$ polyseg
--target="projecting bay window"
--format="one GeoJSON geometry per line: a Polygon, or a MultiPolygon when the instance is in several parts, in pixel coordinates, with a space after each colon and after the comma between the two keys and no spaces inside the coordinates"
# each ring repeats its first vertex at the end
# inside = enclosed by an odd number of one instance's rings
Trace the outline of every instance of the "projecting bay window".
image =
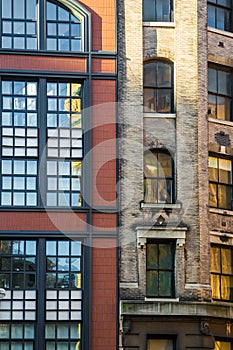
{"type": "Polygon", "coordinates": [[[170,154],[164,151],[153,150],[149,150],[144,153],[144,203],[155,203],[159,204],[166,203],[173,203],[173,191],[174,193],[173,184],[173,163],[172,158],[170,154]]]}
{"type": "Polygon", "coordinates": [[[216,207],[216,208],[232,210],[232,161],[228,159],[221,158],[210,156],[209,159],[209,203],[210,207],[216,207]]]}
{"type": "Polygon", "coordinates": [[[216,119],[229,121],[232,120],[232,74],[229,70],[209,68],[208,73],[208,116],[216,119]]]}
{"type": "Polygon", "coordinates": [[[208,26],[226,31],[232,31],[232,23],[231,25],[232,17],[232,0],[208,0],[208,26]]]}
{"type": "Polygon", "coordinates": [[[173,242],[156,242],[150,241],[147,243],[146,262],[146,293],[147,297],[160,297],[165,298],[170,297],[174,297],[174,262],[175,246],[173,242]]]}
{"type": "Polygon", "coordinates": [[[232,247],[228,247],[213,245],[210,250],[211,256],[211,279],[212,295],[213,299],[221,300],[226,301],[233,301],[233,251],[232,247]]]}
{"type": "Polygon", "coordinates": [[[84,33],[86,25],[86,15],[82,11],[80,5],[76,4],[77,9],[68,1],[22,0],[2,0],[0,9],[1,23],[1,35],[0,48],[4,49],[25,50],[44,50],[64,52],[79,52],[84,50],[84,33]],[[39,24],[46,22],[45,27],[39,24]]]}
{"type": "Polygon", "coordinates": [[[148,22],[169,22],[173,21],[173,0],[144,0],[143,3],[143,21],[148,22]]]}
{"type": "Polygon", "coordinates": [[[81,190],[82,160],[83,153],[81,101],[82,101],[82,83],[74,81],[53,81],[42,79],[36,81],[32,80],[14,79],[15,80],[2,79],[1,86],[2,109],[1,130],[1,196],[0,200],[2,207],[14,206],[19,207],[23,206],[30,207],[42,206],[51,207],[77,207],[82,205],[81,190]]]}

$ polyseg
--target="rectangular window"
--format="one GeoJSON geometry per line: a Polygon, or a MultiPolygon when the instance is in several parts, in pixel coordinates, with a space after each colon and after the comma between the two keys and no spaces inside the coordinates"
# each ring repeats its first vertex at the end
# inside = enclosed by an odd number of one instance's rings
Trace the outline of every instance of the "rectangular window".
{"type": "Polygon", "coordinates": [[[231,23],[232,19],[232,5],[231,0],[208,0],[208,26],[226,31],[232,31],[231,23]]]}
{"type": "Polygon", "coordinates": [[[166,242],[162,243],[154,242],[148,242],[147,246],[146,267],[147,272],[146,275],[146,295],[149,297],[174,297],[174,260],[175,246],[173,242],[166,242]]]}
{"type": "Polygon", "coordinates": [[[233,343],[228,341],[215,341],[215,346],[214,350],[232,350],[233,348],[233,343]]]}
{"type": "Polygon", "coordinates": [[[82,124],[82,86],[79,82],[63,81],[47,81],[43,79],[35,80],[9,80],[3,79],[1,83],[2,116],[1,129],[1,189],[0,206],[34,207],[43,205],[47,207],[77,207],[82,205],[81,190],[82,160],[83,155],[82,124]]]}
{"type": "Polygon", "coordinates": [[[216,119],[229,121],[232,120],[232,73],[228,70],[209,68],[208,73],[208,116],[216,119]]]}
{"type": "Polygon", "coordinates": [[[209,159],[209,205],[212,207],[231,210],[232,208],[232,161],[228,159],[219,158],[210,156],[209,159]]]}
{"type": "Polygon", "coordinates": [[[217,246],[213,245],[210,250],[211,256],[211,277],[212,295],[213,299],[216,299],[226,301],[232,301],[233,297],[233,248],[231,247],[217,246]]]}
{"type": "Polygon", "coordinates": [[[161,339],[148,339],[147,344],[147,350],[175,350],[175,341],[174,339],[170,339],[163,338],[161,339]]]}
{"type": "Polygon", "coordinates": [[[169,22],[173,21],[173,1],[171,0],[144,0],[143,3],[143,21],[148,22],[169,22]]]}

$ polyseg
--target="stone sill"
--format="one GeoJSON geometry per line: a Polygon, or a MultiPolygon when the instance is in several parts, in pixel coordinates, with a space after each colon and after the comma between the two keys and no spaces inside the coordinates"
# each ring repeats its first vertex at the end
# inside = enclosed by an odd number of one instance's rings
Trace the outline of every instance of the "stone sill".
{"type": "Polygon", "coordinates": [[[144,112],[143,115],[144,118],[161,118],[174,119],[176,118],[176,114],[174,113],[158,113],[148,112],[144,112]]]}
{"type": "Polygon", "coordinates": [[[226,216],[233,216],[233,211],[223,209],[213,208],[209,208],[209,212],[211,213],[218,214],[226,216]]]}
{"type": "Polygon", "coordinates": [[[140,316],[188,316],[224,318],[233,319],[233,304],[231,303],[211,302],[213,303],[201,302],[177,302],[176,300],[172,301],[142,301],[122,300],[120,303],[120,309],[121,315],[140,316]]]}
{"type": "Polygon", "coordinates": [[[146,27],[146,26],[153,27],[171,28],[175,28],[175,22],[143,22],[143,26],[146,27]]]}
{"type": "Polygon", "coordinates": [[[141,208],[144,209],[142,208],[149,209],[160,209],[158,210],[165,209],[181,209],[182,207],[181,203],[170,204],[166,203],[156,204],[158,203],[141,203],[141,208]]]}
{"type": "Polygon", "coordinates": [[[226,37],[233,38],[233,33],[231,32],[226,31],[210,27],[208,27],[208,32],[215,33],[215,34],[219,34],[226,37]]]}
{"type": "Polygon", "coordinates": [[[229,126],[233,127],[233,121],[226,121],[213,118],[209,117],[208,120],[210,122],[223,125],[228,126],[229,126]]]}

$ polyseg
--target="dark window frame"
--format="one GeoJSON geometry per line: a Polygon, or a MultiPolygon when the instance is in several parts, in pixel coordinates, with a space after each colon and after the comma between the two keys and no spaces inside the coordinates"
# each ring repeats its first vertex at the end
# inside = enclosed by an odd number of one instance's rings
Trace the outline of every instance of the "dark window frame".
{"type": "Polygon", "coordinates": [[[143,92],[144,100],[143,104],[144,108],[144,113],[156,113],[167,114],[174,113],[174,67],[173,62],[163,59],[156,59],[156,60],[144,62],[143,71],[144,78],[143,79],[143,92]],[[158,82],[159,78],[159,65],[164,65],[170,72],[170,78],[168,82],[169,83],[165,82],[165,84],[158,82]],[[155,83],[153,84],[149,81],[147,81],[146,74],[146,68],[150,67],[149,68],[154,72],[154,77],[155,83]],[[151,101],[146,99],[146,91],[151,91],[152,95],[151,101]],[[164,92],[164,96],[161,98],[160,94],[164,92]],[[163,103],[163,99],[165,99],[164,103],[164,107],[162,107],[163,103]]]}
{"type": "MultiPolygon", "coordinates": [[[[210,162],[211,158],[216,159],[217,163],[217,167],[213,168],[209,166],[209,197],[212,193],[211,189],[211,185],[213,187],[214,185],[216,196],[214,193],[214,201],[216,201],[216,205],[211,205],[211,199],[209,199],[209,203],[210,207],[218,208],[220,209],[233,210],[233,166],[232,159],[225,157],[225,158],[221,156],[217,155],[214,155],[210,154],[209,156],[209,160],[210,162]],[[220,168],[219,163],[220,160],[225,160],[229,162],[231,166],[230,184],[229,182],[227,182],[219,181],[220,177],[220,170],[223,168],[220,168]],[[229,201],[231,202],[229,205],[221,206],[221,187],[226,189],[226,197],[229,192],[230,197],[229,201]],[[217,175],[217,180],[215,180],[211,179],[210,174],[210,168],[215,169],[216,169],[217,175]]],[[[227,202],[227,197],[226,200],[227,202]]]]}
{"type": "Polygon", "coordinates": [[[175,240],[158,240],[148,239],[146,246],[146,296],[149,298],[175,298],[175,255],[176,251],[175,240]],[[160,247],[164,245],[170,247],[170,257],[169,255],[171,266],[169,267],[159,267],[161,257],[162,255],[160,247]],[[160,278],[162,278],[163,274],[170,274],[170,278],[169,281],[170,285],[170,289],[167,293],[167,295],[160,293],[161,286],[161,282],[160,278]],[[155,246],[153,248],[157,250],[157,257],[158,267],[150,267],[149,258],[149,250],[151,246],[155,246]],[[157,285],[156,292],[152,293],[148,290],[149,288],[148,283],[152,282],[151,281],[151,271],[153,277],[153,271],[158,275],[157,281],[157,285]]]}
{"type": "MultiPolygon", "coordinates": [[[[171,154],[165,149],[150,149],[144,152],[144,203],[157,204],[174,204],[175,200],[175,189],[174,166],[174,160],[171,154]],[[155,157],[155,161],[156,165],[159,162],[158,157],[159,159],[159,155],[163,155],[167,156],[171,163],[171,169],[170,167],[171,175],[172,176],[167,176],[163,174],[162,176],[158,175],[158,170],[163,167],[157,167],[157,174],[154,176],[146,174],[147,170],[146,169],[146,156],[147,154],[151,154],[155,157]],[[147,200],[146,197],[149,196],[147,192],[149,193],[150,186],[147,184],[148,180],[152,182],[155,182],[155,201],[151,200],[147,200]],[[166,184],[166,187],[162,186],[160,190],[163,191],[165,194],[165,200],[160,200],[161,197],[162,199],[162,192],[159,194],[159,183],[163,183],[165,180],[166,184]],[[167,190],[167,184],[170,184],[170,194],[168,190],[168,188],[167,190]],[[170,199],[166,198],[168,193],[168,195],[170,195],[170,199]]],[[[152,185],[151,188],[153,187],[152,185]]]]}
{"type": "Polygon", "coordinates": [[[228,7],[228,5],[221,5],[223,4],[219,3],[219,0],[208,0],[208,26],[213,28],[222,30],[232,32],[233,28],[232,24],[232,0],[229,0],[231,3],[228,7]],[[210,11],[211,7],[214,12],[214,22],[215,22],[213,26],[211,26],[211,24],[210,11]],[[223,27],[218,24],[220,14],[224,12],[223,27]],[[226,18],[226,17],[226,13],[228,17],[228,22],[226,18]]]}
{"type": "MultiPolygon", "coordinates": [[[[231,255],[231,262],[233,262],[233,247],[231,246],[227,246],[216,244],[212,244],[210,250],[211,248],[211,259],[214,251],[214,250],[218,249],[219,251],[219,256],[216,258],[219,258],[219,271],[214,271],[215,266],[211,266],[210,270],[211,276],[211,280],[212,290],[214,289],[214,282],[217,287],[217,292],[219,296],[218,298],[212,291],[212,295],[213,300],[220,300],[226,302],[232,302],[233,300],[233,289],[229,287],[229,298],[224,298],[224,292],[227,293],[224,290],[226,284],[224,283],[224,279],[229,279],[229,284],[230,286],[233,281],[233,270],[232,273],[222,271],[227,268],[223,266],[224,261],[223,258],[223,251],[229,251],[231,255]],[[214,281],[215,278],[215,283],[214,281]]],[[[216,253],[211,260],[212,263],[216,257],[216,253]]]]}
{"type": "Polygon", "coordinates": [[[233,121],[233,74],[232,70],[228,67],[210,64],[208,70],[208,117],[210,117],[218,120],[229,121],[233,121]],[[220,116],[221,111],[219,112],[221,105],[217,100],[225,100],[224,107],[225,110],[229,109],[229,113],[228,115],[224,109],[225,118],[221,118],[220,116]],[[215,91],[211,90],[213,88],[210,86],[213,82],[210,80],[211,70],[216,77],[216,82],[215,91]],[[221,77],[220,74],[225,74],[226,78],[226,82],[225,91],[221,91],[223,86],[220,81],[221,77]],[[212,112],[211,106],[213,106],[213,110],[212,112]],[[229,92],[226,91],[229,89],[229,92]],[[228,100],[228,105],[227,103],[228,100]]]}
{"type": "Polygon", "coordinates": [[[174,21],[173,14],[173,0],[167,0],[167,4],[169,7],[168,11],[168,15],[167,17],[159,18],[158,11],[158,2],[161,0],[152,0],[153,2],[154,11],[152,13],[151,4],[151,0],[150,1],[150,2],[147,0],[143,0],[143,21],[146,22],[164,22],[164,23],[168,22],[172,22],[174,21]],[[148,7],[148,13],[145,12],[147,12],[147,8],[145,7],[148,7]]]}
{"type": "MultiPolygon", "coordinates": [[[[5,75],[1,77],[1,81],[22,81],[37,82],[38,89],[37,94],[37,117],[38,121],[37,124],[39,145],[38,146],[38,157],[8,157],[0,156],[1,160],[18,161],[25,162],[30,161],[37,162],[36,185],[37,201],[37,205],[31,205],[23,206],[23,209],[50,208],[62,209],[71,207],[75,209],[78,209],[84,205],[84,201],[78,205],[73,206],[71,202],[69,206],[55,205],[46,206],[46,193],[50,191],[46,191],[46,162],[53,161],[59,162],[64,160],[64,158],[58,157],[47,157],[47,131],[49,128],[46,121],[47,120],[46,115],[48,114],[47,103],[45,105],[44,100],[47,100],[47,83],[49,82],[82,84],[82,90],[80,98],[84,102],[84,88],[85,82],[83,79],[72,77],[66,77],[58,75],[54,78],[50,76],[43,77],[39,76],[33,79],[30,75],[29,77],[12,76],[5,75]]],[[[82,162],[84,154],[84,137],[82,137],[82,157],[78,157],[72,158],[71,156],[67,158],[67,161],[71,163],[75,162],[82,162]]],[[[71,182],[73,177],[70,173],[70,191],[63,190],[59,191],[57,188],[57,193],[61,193],[62,196],[69,192],[71,197],[73,192],[71,186],[71,182]]],[[[22,205],[13,205],[13,198],[12,201],[9,205],[2,205],[1,208],[22,208],[22,205]]],[[[82,131],[83,133],[85,128],[83,114],[83,103],[82,105],[81,111],[82,115],[82,131]]],[[[83,185],[83,176],[81,180],[79,193],[81,194],[83,185]]],[[[2,194],[2,180],[3,174],[1,174],[0,191],[2,194]]],[[[27,171],[23,176],[25,177],[25,181],[28,176],[27,171]]],[[[0,91],[0,97],[2,102],[2,91],[0,91]]],[[[79,130],[75,128],[73,129],[69,128],[66,130],[79,130]]],[[[27,190],[25,186],[25,196],[26,198],[27,190]]],[[[58,116],[59,114],[59,110],[57,110],[58,116]]],[[[0,129],[3,129],[2,124],[0,129]]],[[[12,178],[15,176],[12,173],[12,178]]],[[[14,191],[12,188],[12,195],[14,191]]],[[[58,177],[57,173],[56,177],[58,177]]]]}

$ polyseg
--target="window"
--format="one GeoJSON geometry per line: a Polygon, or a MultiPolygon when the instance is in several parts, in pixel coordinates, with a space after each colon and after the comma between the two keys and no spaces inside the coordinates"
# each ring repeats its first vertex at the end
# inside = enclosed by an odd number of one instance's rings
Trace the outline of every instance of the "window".
{"type": "Polygon", "coordinates": [[[31,207],[41,206],[52,207],[77,207],[83,205],[80,192],[81,188],[82,156],[82,116],[81,112],[82,96],[82,84],[78,81],[62,80],[58,81],[42,79],[34,80],[17,79],[11,80],[3,78],[1,82],[2,113],[1,130],[1,181],[0,185],[1,191],[0,205],[6,207],[13,206],[20,207],[24,206],[31,207]]]}
{"type": "Polygon", "coordinates": [[[211,277],[212,295],[213,299],[216,299],[226,301],[233,301],[233,248],[231,247],[217,246],[213,245],[210,250],[211,256],[211,277]]]}
{"type": "Polygon", "coordinates": [[[232,350],[233,348],[233,343],[228,341],[215,341],[215,346],[214,350],[232,350]]]}
{"type": "Polygon", "coordinates": [[[150,240],[147,244],[146,269],[147,270],[146,277],[146,295],[149,297],[174,297],[174,260],[175,246],[173,242],[150,242],[150,240]]]}
{"type": "Polygon", "coordinates": [[[144,112],[169,113],[173,112],[173,68],[171,63],[161,60],[151,62],[144,64],[144,87],[143,91],[144,99],[144,112]]]}
{"type": "Polygon", "coordinates": [[[149,150],[144,153],[144,203],[173,203],[173,163],[172,158],[170,154],[164,151],[149,150]]]}
{"type": "Polygon", "coordinates": [[[144,0],[143,3],[143,21],[152,22],[169,22],[173,21],[173,1],[171,0],[144,0]]]}
{"type": "Polygon", "coordinates": [[[77,52],[84,50],[84,44],[83,39],[85,24],[85,15],[80,8],[77,12],[77,5],[70,8],[69,1],[64,1],[26,0],[2,0],[0,12],[1,16],[1,49],[31,50],[44,50],[66,52],[68,51],[77,52]],[[45,28],[39,24],[45,21],[46,25],[45,28]],[[68,6],[64,7],[63,3],[68,6]]]}
{"type": "Polygon", "coordinates": [[[39,349],[51,350],[52,349],[81,350],[82,308],[82,245],[80,241],[73,241],[57,239],[36,238],[38,239],[10,240],[0,240],[0,287],[6,289],[6,298],[0,301],[0,349],[6,349],[34,350],[39,349]],[[39,307],[41,312],[38,312],[39,307]]]}
{"type": "Polygon", "coordinates": [[[168,339],[164,338],[162,339],[148,339],[147,344],[147,350],[174,350],[175,348],[175,343],[173,339],[168,339]]]}
{"type": "Polygon", "coordinates": [[[231,23],[232,17],[232,0],[208,0],[208,26],[219,29],[227,31],[232,31],[231,23]]]}
{"type": "Polygon", "coordinates": [[[209,159],[209,206],[213,207],[232,210],[232,160],[226,159],[210,156],[209,159]]]}
{"type": "Polygon", "coordinates": [[[229,70],[209,68],[208,73],[208,116],[214,118],[222,120],[226,120],[228,121],[232,119],[232,75],[229,70]]]}

